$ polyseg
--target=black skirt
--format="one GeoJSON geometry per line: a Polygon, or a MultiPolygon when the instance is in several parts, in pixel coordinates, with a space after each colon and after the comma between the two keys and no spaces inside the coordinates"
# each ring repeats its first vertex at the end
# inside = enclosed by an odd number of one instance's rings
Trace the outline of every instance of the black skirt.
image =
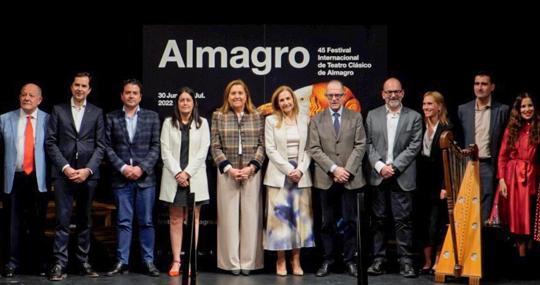
{"type": "MultiPolygon", "coordinates": [[[[173,207],[187,207],[193,205],[193,201],[192,200],[188,194],[191,188],[187,187],[178,186],[176,194],[174,200],[172,204],[173,207]]],[[[196,202],[196,206],[199,206],[209,204],[209,200],[202,200],[204,201],[200,201],[196,202]]],[[[194,195],[191,196],[192,197],[194,197],[194,195]]]]}

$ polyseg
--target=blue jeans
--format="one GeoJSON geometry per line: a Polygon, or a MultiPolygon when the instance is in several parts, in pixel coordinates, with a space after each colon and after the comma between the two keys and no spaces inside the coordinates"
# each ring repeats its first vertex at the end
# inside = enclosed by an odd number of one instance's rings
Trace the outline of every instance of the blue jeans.
{"type": "Polygon", "coordinates": [[[139,230],[139,235],[141,250],[141,256],[144,263],[153,262],[154,258],[154,249],[155,233],[152,218],[153,209],[155,198],[155,186],[143,188],[139,187],[135,182],[129,182],[124,187],[114,188],[116,202],[118,207],[117,224],[118,238],[117,255],[118,261],[129,265],[129,257],[132,235],[132,229],[134,214],[134,210],[138,220],[139,230]]]}

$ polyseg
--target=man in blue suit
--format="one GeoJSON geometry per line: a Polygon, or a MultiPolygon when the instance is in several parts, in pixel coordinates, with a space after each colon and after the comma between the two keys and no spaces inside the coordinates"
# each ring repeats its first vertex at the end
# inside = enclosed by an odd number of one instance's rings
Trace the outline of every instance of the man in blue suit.
{"type": "Polygon", "coordinates": [[[160,122],[157,112],[141,108],[139,104],[142,98],[142,84],[136,78],[124,81],[123,90],[120,97],[123,103],[123,108],[107,114],[106,119],[106,151],[113,168],[112,184],[118,208],[117,223],[118,240],[117,253],[117,262],[114,267],[107,275],[112,276],[116,274],[127,272],[129,260],[134,212],[138,222],[142,260],[148,275],[155,277],[159,277],[159,272],[154,265],[154,243],[155,235],[152,217],[156,188],[155,189],[156,180],[154,168],[160,155],[160,122]]]}
{"type": "Polygon", "coordinates": [[[89,277],[99,277],[88,261],[88,257],[90,249],[91,215],[92,202],[99,177],[99,166],[103,157],[105,148],[103,113],[101,109],[86,100],[91,91],[91,74],[84,72],[76,74],[70,87],[72,95],[69,103],[61,104],[54,106],[49,121],[46,140],[47,154],[52,162],[51,169],[51,176],[53,181],[56,207],[56,227],[53,251],[55,263],[50,272],[49,281],[61,281],[67,276],[65,271],[68,261],[68,248],[70,219],[74,209],[76,214],[76,228],[78,239],[76,256],[81,273],[89,277]],[[73,209],[74,199],[77,207],[73,209]]]}
{"type": "Polygon", "coordinates": [[[472,144],[477,144],[479,151],[481,185],[481,213],[482,221],[485,222],[489,217],[493,202],[496,179],[497,161],[503,132],[506,125],[509,113],[509,106],[500,103],[492,100],[492,94],[495,89],[495,84],[492,79],[492,75],[487,72],[478,72],[474,78],[474,87],[475,99],[458,107],[458,117],[463,130],[464,146],[472,144]]]}
{"type": "Polygon", "coordinates": [[[0,116],[0,135],[3,139],[5,156],[4,161],[4,189],[7,212],[9,217],[9,235],[8,258],[4,270],[4,277],[13,277],[21,262],[21,240],[23,240],[23,232],[28,231],[32,241],[29,245],[36,258],[37,264],[40,274],[44,274],[45,266],[45,255],[44,228],[47,202],[46,167],[46,162],[44,142],[49,115],[37,108],[42,101],[41,89],[37,84],[29,83],[23,86],[19,94],[20,108],[0,116]]]}

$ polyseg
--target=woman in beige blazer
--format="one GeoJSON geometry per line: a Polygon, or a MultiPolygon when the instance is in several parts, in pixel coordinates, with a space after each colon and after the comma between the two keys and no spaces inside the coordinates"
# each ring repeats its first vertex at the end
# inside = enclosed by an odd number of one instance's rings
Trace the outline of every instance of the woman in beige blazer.
{"type": "Polygon", "coordinates": [[[261,174],[259,170],[265,160],[264,149],[264,132],[262,119],[252,103],[248,87],[242,80],[233,80],[226,85],[222,106],[213,113],[211,132],[211,152],[219,171],[217,175],[217,266],[222,269],[230,271],[233,275],[249,275],[251,270],[258,269],[263,267],[261,174]]]}
{"type": "Polygon", "coordinates": [[[194,216],[196,244],[198,237],[200,206],[209,202],[208,186],[205,161],[207,156],[210,143],[209,128],[207,120],[199,116],[194,90],[183,86],[174,100],[174,108],[173,115],[164,121],[161,134],[161,151],[163,163],[163,168],[161,184],[160,200],[170,203],[169,213],[170,217],[170,235],[173,259],[169,273],[170,276],[178,276],[180,272],[180,254],[182,246],[183,223],[187,213],[187,206],[191,204],[188,198],[188,192],[195,193],[196,206],[194,216]]]}
{"type": "Polygon", "coordinates": [[[300,262],[300,247],[314,247],[314,238],[312,228],[313,223],[311,201],[311,188],[312,184],[309,170],[310,158],[305,150],[308,130],[309,116],[299,116],[299,109],[297,100],[292,89],[287,86],[279,86],[273,94],[272,99],[273,115],[267,117],[265,125],[265,148],[269,161],[267,170],[264,179],[264,183],[267,187],[267,221],[264,239],[264,249],[277,251],[276,274],[284,277],[287,273],[284,250],[292,250],[291,257],[291,265],[294,275],[304,275],[300,262]]]}

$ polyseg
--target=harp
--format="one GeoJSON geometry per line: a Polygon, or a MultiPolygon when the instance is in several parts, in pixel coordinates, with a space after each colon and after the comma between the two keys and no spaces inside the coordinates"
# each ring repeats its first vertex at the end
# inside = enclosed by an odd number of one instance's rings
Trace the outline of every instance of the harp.
{"type": "Polygon", "coordinates": [[[480,184],[478,150],[477,145],[472,145],[463,150],[453,141],[453,135],[451,131],[445,131],[441,134],[440,145],[442,151],[445,185],[447,196],[449,225],[435,272],[435,282],[444,283],[447,276],[460,277],[469,277],[469,285],[479,285],[482,276],[481,255],[481,244],[480,191],[480,184]]]}

